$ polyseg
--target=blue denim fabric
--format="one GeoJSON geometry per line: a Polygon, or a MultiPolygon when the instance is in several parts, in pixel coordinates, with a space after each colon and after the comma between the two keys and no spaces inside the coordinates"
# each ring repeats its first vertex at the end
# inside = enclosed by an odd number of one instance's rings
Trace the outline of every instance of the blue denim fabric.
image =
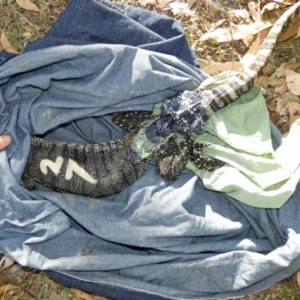
{"type": "Polygon", "coordinates": [[[59,194],[39,184],[33,193],[26,190],[20,180],[30,145],[30,135],[39,134],[50,140],[64,140],[93,143],[120,137],[124,132],[113,124],[107,114],[115,111],[135,109],[152,110],[152,105],[180,91],[195,89],[207,76],[196,67],[195,57],[189,49],[177,22],[139,9],[92,0],[74,0],[44,39],[28,45],[25,53],[8,60],[0,66],[0,134],[7,133],[13,136],[13,144],[0,154],[0,248],[22,265],[49,271],[49,275],[63,283],[116,299],[204,299],[236,297],[258,291],[292,275],[300,267],[300,224],[299,187],[287,203],[278,210],[260,209],[245,205],[223,194],[206,190],[196,176],[186,170],[174,182],[165,182],[159,177],[153,164],[149,166],[145,175],[119,194],[97,199],[69,194],[59,194]],[[127,34],[127,23],[131,33],[127,34]]]}
{"type": "Polygon", "coordinates": [[[83,45],[94,43],[101,43],[119,45],[129,45],[152,51],[173,55],[189,63],[199,67],[198,61],[194,53],[191,49],[186,39],[181,25],[173,19],[145,10],[119,3],[113,3],[103,0],[84,0],[80,1],[72,1],[67,9],[49,31],[44,38],[28,45],[25,50],[26,51],[61,45],[83,45]]]}
{"type": "Polygon", "coordinates": [[[6,52],[0,52],[0,65],[4,63],[10,59],[18,55],[19,54],[15,54],[6,52]]]}

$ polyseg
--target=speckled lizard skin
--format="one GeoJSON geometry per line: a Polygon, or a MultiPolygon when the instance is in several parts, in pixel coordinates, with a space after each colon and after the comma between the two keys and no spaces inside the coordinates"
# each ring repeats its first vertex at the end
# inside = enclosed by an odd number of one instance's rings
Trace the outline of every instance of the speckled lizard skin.
{"type": "MultiPolygon", "coordinates": [[[[176,141],[176,137],[174,136],[169,139],[156,151],[153,154],[154,159],[157,170],[161,177],[165,180],[171,181],[176,179],[185,167],[189,159],[199,169],[205,169],[209,171],[212,171],[224,165],[224,162],[212,157],[205,155],[202,150],[204,145],[193,141],[192,139],[188,140],[184,140],[178,143],[176,141]]],[[[152,113],[145,111],[129,111],[125,112],[115,113],[111,115],[111,118],[114,123],[124,129],[129,130],[136,130],[143,125],[143,122],[152,118],[152,113]]]]}
{"type": "Polygon", "coordinates": [[[27,189],[31,190],[35,188],[35,182],[41,183],[57,191],[79,194],[91,197],[102,197],[119,192],[129,186],[144,174],[151,159],[151,158],[142,159],[129,147],[135,132],[133,131],[120,139],[97,144],[89,144],[85,145],[63,142],[49,142],[36,137],[32,137],[30,151],[22,178],[24,184],[27,189]]]}

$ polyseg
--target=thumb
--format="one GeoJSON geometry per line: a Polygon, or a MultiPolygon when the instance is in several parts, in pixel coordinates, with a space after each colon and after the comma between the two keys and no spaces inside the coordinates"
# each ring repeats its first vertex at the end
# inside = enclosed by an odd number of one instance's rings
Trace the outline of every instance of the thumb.
{"type": "Polygon", "coordinates": [[[0,150],[2,150],[8,146],[11,142],[12,140],[10,136],[8,135],[3,135],[1,136],[0,137],[0,150]]]}

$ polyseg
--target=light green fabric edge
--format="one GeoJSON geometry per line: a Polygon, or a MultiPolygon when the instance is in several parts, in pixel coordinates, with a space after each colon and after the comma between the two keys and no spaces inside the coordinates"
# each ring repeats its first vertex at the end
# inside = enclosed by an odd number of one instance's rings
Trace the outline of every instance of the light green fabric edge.
{"type": "Polygon", "coordinates": [[[279,208],[286,202],[293,193],[300,178],[300,159],[298,142],[300,137],[300,122],[295,122],[288,137],[275,153],[272,147],[268,112],[260,87],[254,86],[249,92],[233,103],[210,116],[206,126],[206,131],[195,140],[201,143],[213,144],[204,148],[204,153],[227,162],[225,166],[212,172],[198,169],[190,162],[185,166],[201,178],[206,188],[217,191],[221,191],[242,202],[252,206],[263,208],[279,208]]]}

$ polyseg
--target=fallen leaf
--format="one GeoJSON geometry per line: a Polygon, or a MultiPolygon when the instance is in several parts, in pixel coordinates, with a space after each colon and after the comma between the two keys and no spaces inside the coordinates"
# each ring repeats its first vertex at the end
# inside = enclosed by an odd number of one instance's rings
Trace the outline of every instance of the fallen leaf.
{"type": "Polygon", "coordinates": [[[266,83],[265,82],[266,86],[276,87],[283,86],[281,85],[286,84],[285,79],[280,77],[273,77],[275,78],[269,77],[266,83]]]}
{"type": "MultiPolygon", "coordinates": [[[[296,103],[296,102],[290,100],[289,103],[289,127],[291,127],[291,126],[296,120],[300,118],[300,103],[296,103]]],[[[300,102],[299,98],[298,101],[300,102]]]]}
{"type": "Polygon", "coordinates": [[[288,5],[292,5],[292,3],[290,2],[285,1],[287,0],[273,0],[274,2],[281,3],[285,4],[287,6],[288,5]]]}
{"type": "Polygon", "coordinates": [[[298,38],[300,35],[300,26],[297,33],[297,36],[294,38],[298,38]]]}
{"type": "Polygon", "coordinates": [[[33,3],[29,0],[16,0],[17,4],[21,7],[27,10],[39,12],[40,11],[38,7],[33,3]]]}
{"type": "Polygon", "coordinates": [[[203,68],[203,71],[212,76],[220,73],[225,71],[242,72],[244,71],[244,68],[242,63],[238,62],[229,62],[225,63],[215,63],[203,68]]]}
{"type": "Polygon", "coordinates": [[[213,40],[217,41],[219,43],[235,40],[239,40],[252,35],[256,34],[261,31],[272,26],[272,23],[268,22],[261,21],[256,23],[248,24],[243,24],[239,25],[231,24],[231,28],[219,28],[215,30],[212,32],[208,32],[203,35],[200,39],[200,41],[213,40]]]}
{"type": "Polygon", "coordinates": [[[248,3],[248,8],[251,14],[255,21],[259,21],[260,20],[260,16],[259,12],[260,10],[259,8],[259,4],[252,1],[248,3]]]}
{"type": "Polygon", "coordinates": [[[256,37],[249,48],[249,49],[246,54],[245,54],[241,60],[241,61],[245,66],[249,66],[254,60],[258,51],[259,50],[262,43],[262,42],[267,35],[270,29],[271,28],[267,28],[263,30],[262,30],[259,35],[256,36],[256,37]]]}
{"type": "Polygon", "coordinates": [[[71,288],[71,292],[74,296],[75,297],[77,298],[75,299],[92,300],[107,300],[107,298],[105,297],[100,296],[96,295],[89,294],[77,289],[73,288],[71,288]]]}
{"type": "MultiPolygon", "coordinates": [[[[1,286],[0,289],[0,295],[3,295],[4,293],[4,295],[8,292],[12,290],[17,289],[20,287],[18,286],[9,284],[7,285],[1,286]]],[[[2,299],[5,299],[3,296],[2,299]]]]}
{"type": "Polygon", "coordinates": [[[273,73],[270,77],[270,82],[269,84],[271,85],[277,86],[276,81],[277,83],[279,79],[285,77],[285,70],[288,69],[293,69],[293,68],[296,64],[296,60],[294,57],[287,62],[281,64],[273,73]],[[274,83],[272,84],[271,83],[272,81],[274,83]]]}
{"type": "Polygon", "coordinates": [[[235,9],[228,11],[228,17],[231,22],[240,23],[249,23],[250,17],[250,15],[248,11],[244,9],[235,9]]]}
{"type": "Polygon", "coordinates": [[[296,283],[299,289],[300,287],[300,271],[298,271],[296,275],[296,283]]]}
{"type": "MultiPolygon", "coordinates": [[[[289,27],[287,31],[286,30],[283,34],[282,33],[278,39],[278,42],[281,42],[286,40],[290,38],[296,34],[298,33],[299,35],[300,31],[300,17],[298,14],[296,18],[295,16],[295,23],[290,27],[289,27]],[[299,29],[299,34],[298,32],[299,29]]],[[[296,38],[299,36],[298,34],[296,38]]]]}
{"type": "Polygon", "coordinates": [[[188,3],[191,8],[194,6],[197,1],[198,0],[180,0],[180,2],[188,3]]]}
{"type": "Polygon", "coordinates": [[[235,15],[237,18],[248,19],[250,17],[249,12],[245,9],[234,9],[230,11],[232,12],[231,13],[235,15]]]}
{"type": "Polygon", "coordinates": [[[286,84],[287,83],[283,81],[279,81],[282,83],[279,85],[278,84],[274,90],[275,93],[280,94],[284,94],[288,92],[288,88],[286,84]]]}
{"type": "Polygon", "coordinates": [[[139,3],[143,6],[145,6],[149,4],[154,4],[155,6],[156,2],[155,0],[139,0],[139,3]]]}
{"type": "Polygon", "coordinates": [[[6,36],[4,31],[3,29],[0,39],[0,43],[1,41],[2,46],[6,52],[15,53],[19,53],[12,45],[6,36]]]}
{"type": "Polygon", "coordinates": [[[300,62],[299,62],[295,63],[295,64],[290,66],[289,69],[294,70],[298,69],[300,66],[300,62]]]}
{"type": "Polygon", "coordinates": [[[211,27],[211,30],[216,30],[214,29],[220,28],[224,25],[223,24],[227,22],[227,20],[225,19],[220,19],[222,20],[218,20],[216,23],[212,23],[210,27],[211,27]]]}
{"type": "Polygon", "coordinates": [[[273,98],[274,99],[268,100],[267,101],[267,106],[269,111],[269,115],[272,122],[277,125],[280,120],[280,117],[276,110],[277,104],[277,100],[273,98]]]}
{"type": "Polygon", "coordinates": [[[266,63],[264,69],[263,67],[262,73],[263,75],[267,75],[271,76],[271,74],[272,74],[274,70],[275,64],[273,57],[271,57],[266,63]]]}
{"type": "Polygon", "coordinates": [[[193,17],[197,15],[196,14],[192,9],[191,11],[190,7],[188,3],[175,2],[173,2],[169,4],[169,6],[171,9],[174,15],[180,16],[184,15],[185,16],[189,16],[193,17]]]}
{"type": "Polygon", "coordinates": [[[256,82],[257,84],[263,86],[261,87],[266,88],[268,86],[269,80],[269,76],[259,76],[259,77],[256,82]]]}
{"type": "Polygon", "coordinates": [[[264,6],[261,11],[261,16],[266,10],[271,11],[279,8],[279,5],[277,3],[271,2],[272,3],[268,3],[265,5],[264,6]]]}
{"type": "Polygon", "coordinates": [[[0,271],[1,271],[9,267],[14,264],[14,261],[10,256],[6,255],[5,254],[4,263],[2,267],[0,265],[0,271]]]}
{"type": "Polygon", "coordinates": [[[287,118],[289,105],[287,97],[283,96],[285,95],[283,94],[279,96],[281,97],[277,97],[276,99],[277,103],[276,107],[276,111],[281,117],[281,118],[280,122],[283,123],[287,122],[287,118]]]}
{"type": "Polygon", "coordinates": [[[201,69],[203,69],[208,66],[212,64],[212,62],[208,60],[200,58],[198,58],[198,62],[200,66],[201,69]]]}
{"type": "Polygon", "coordinates": [[[288,69],[286,69],[285,72],[286,77],[286,81],[288,88],[292,94],[296,95],[300,95],[300,74],[292,70],[288,69]]]}

